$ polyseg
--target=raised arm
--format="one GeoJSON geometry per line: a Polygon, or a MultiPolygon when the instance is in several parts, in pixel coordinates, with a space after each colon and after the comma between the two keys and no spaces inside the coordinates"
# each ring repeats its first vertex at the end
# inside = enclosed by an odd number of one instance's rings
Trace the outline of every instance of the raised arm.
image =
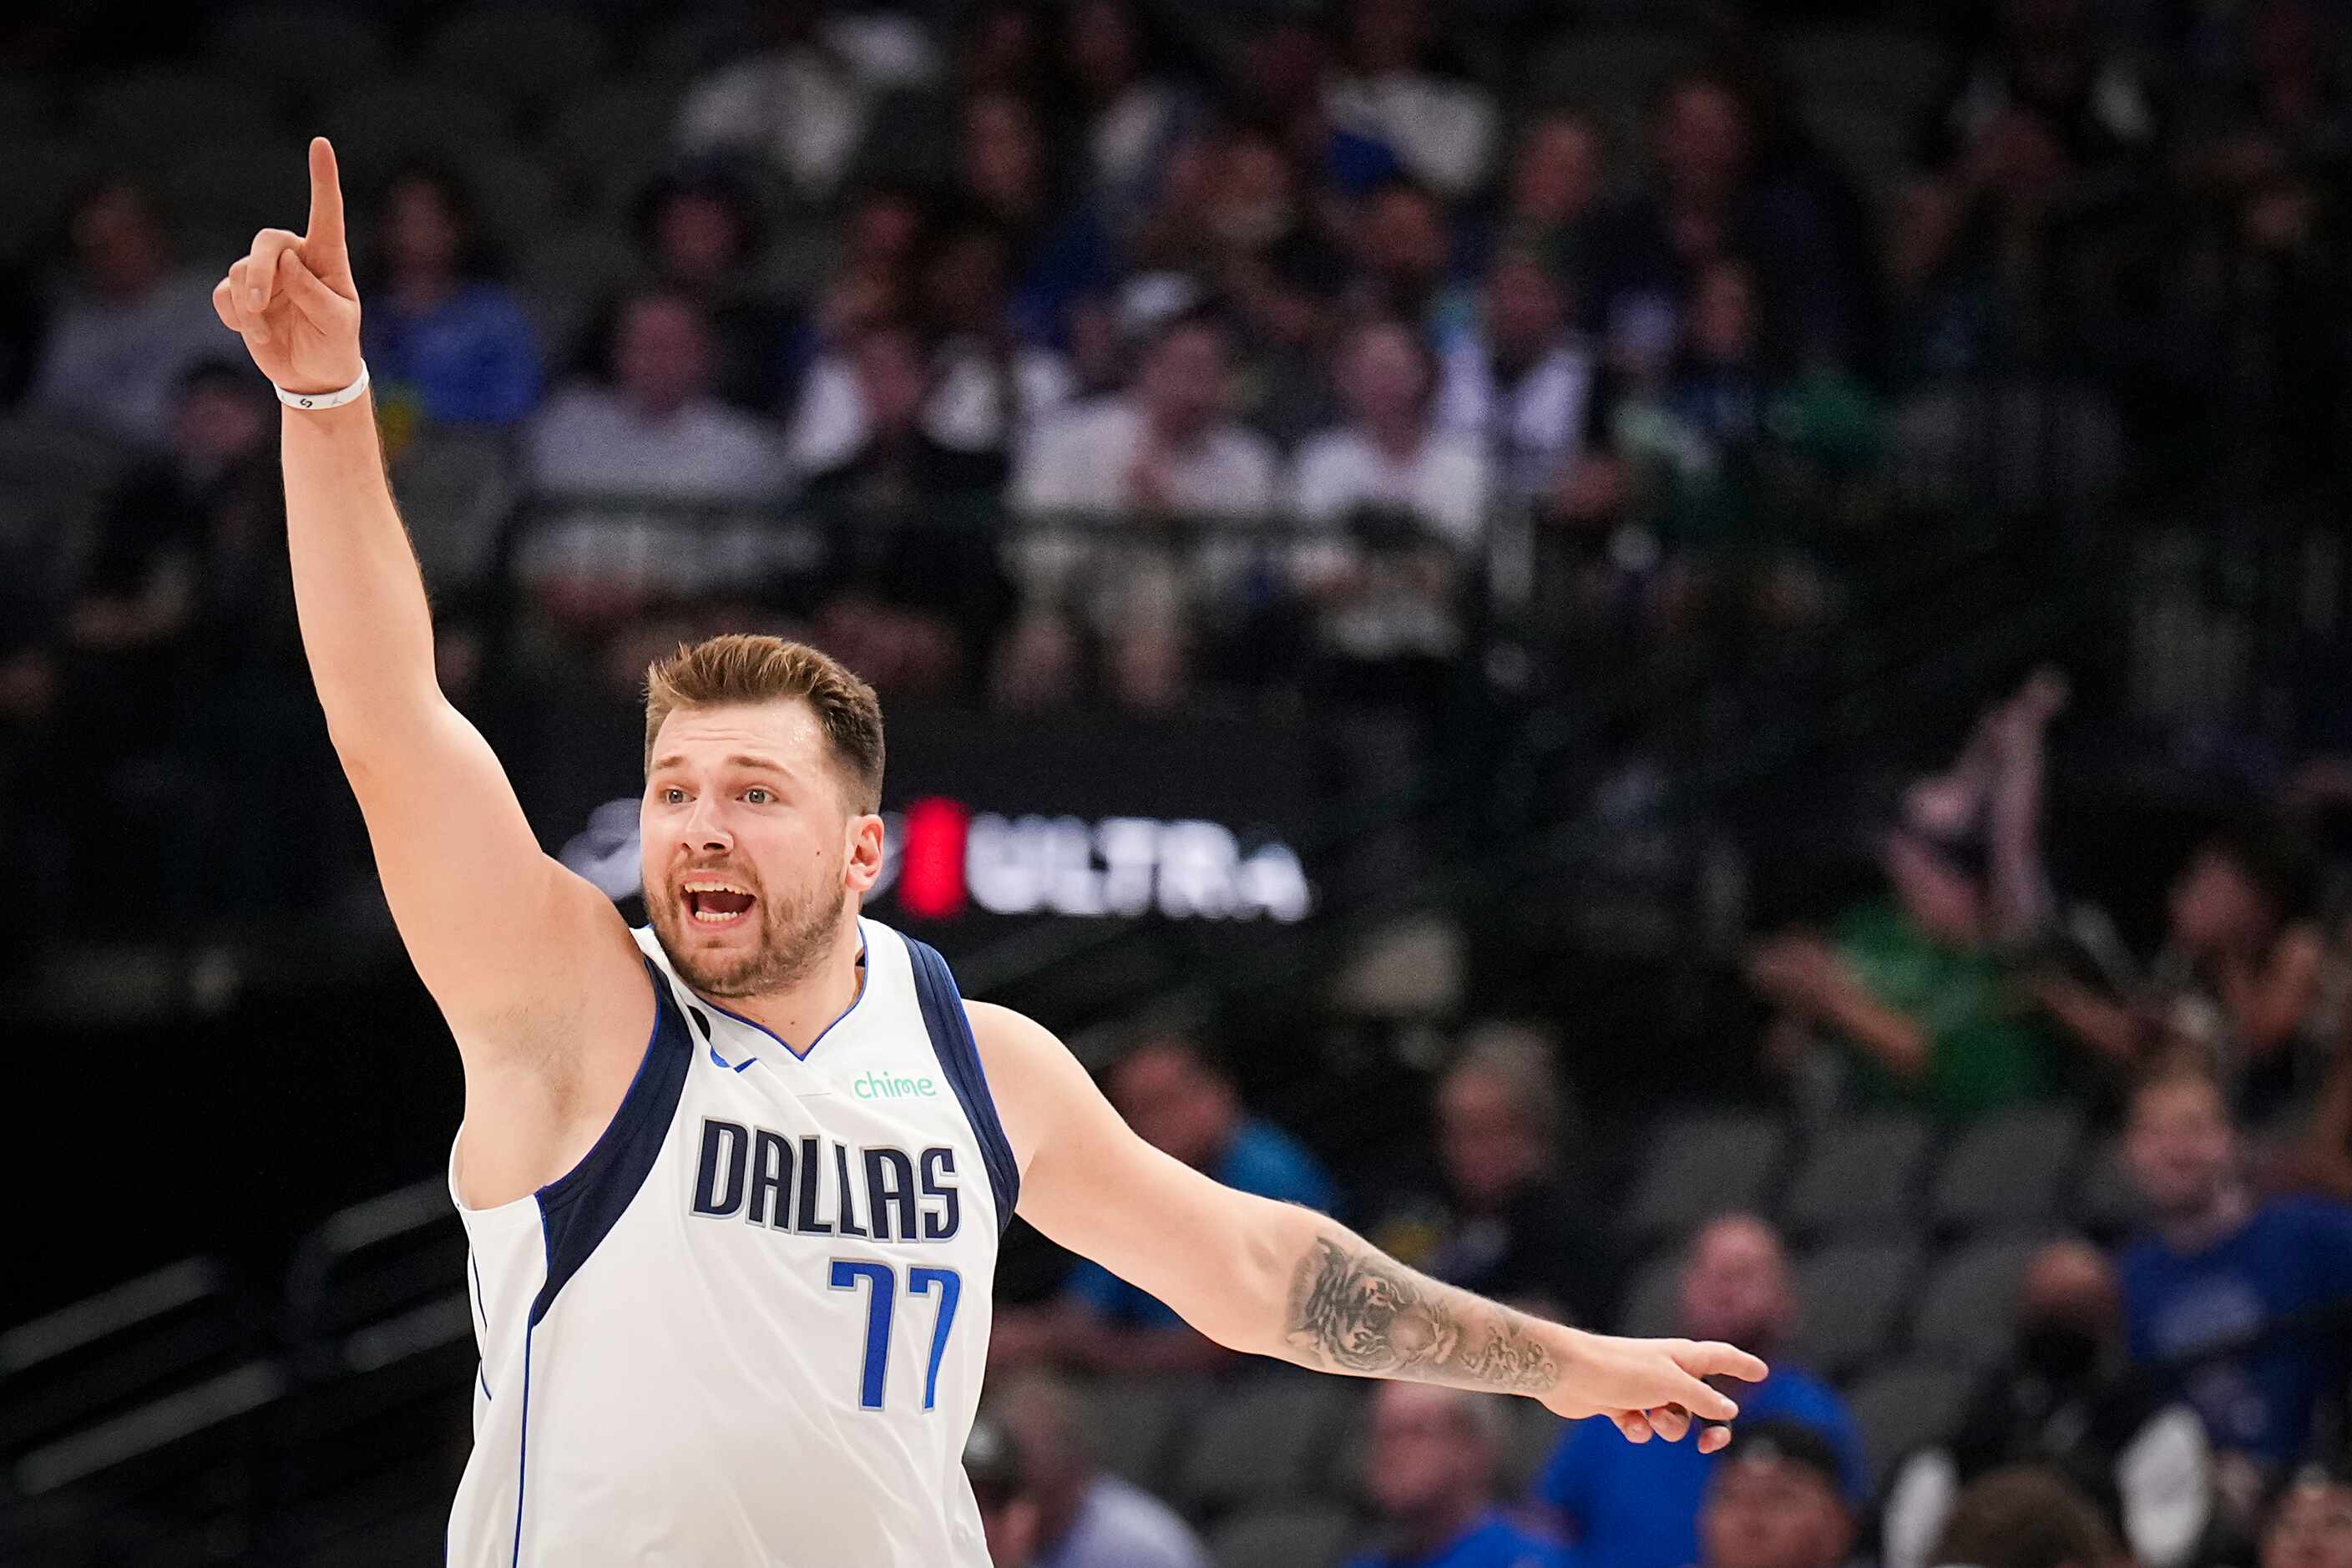
{"type": "MultiPolygon", "coordinates": [[[[1765,1368],[1756,1358],[1725,1344],[1609,1338],[1537,1319],[1409,1270],[1326,1215],[1228,1189],[1146,1143],[1125,1125],[1066,1047],[1034,1022],[1003,1009],[974,1003],[968,1008],[998,1109],[1022,1169],[1020,1213],[1045,1235],[1164,1300],[1200,1332],[1232,1350],[1276,1357],[1313,1370],[1530,1395],[1566,1417],[1608,1415],[1633,1440],[1685,1436],[1692,1416],[1716,1423],[1736,1415],[1735,1402],[1700,1379],[1717,1374],[1759,1380],[1765,1368]]],[[[1712,1449],[1727,1435],[1710,1429],[1700,1441],[1712,1449]]]]}
{"type": "MultiPolygon", "coordinates": [[[[624,921],[607,899],[541,852],[498,761],[474,727],[446,700],[436,680],[429,608],[416,562],[389,490],[370,396],[331,408],[287,408],[281,431],[290,560],[303,644],[335,751],[362,807],[389,904],[410,956],[455,1033],[466,1063],[467,1109],[463,1164],[468,1200],[491,1204],[520,1195],[565,1170],[616,1106],[651,1020],[653,999],[624,921]]],[[[306,234],[265,229],[213,292],[216,310],[267,375],[287,393],[329,395],[361,376],[360,310],[345,241],[342,198],[332,149],[320,138],[310,146],[310,214],[306,234]]]]}

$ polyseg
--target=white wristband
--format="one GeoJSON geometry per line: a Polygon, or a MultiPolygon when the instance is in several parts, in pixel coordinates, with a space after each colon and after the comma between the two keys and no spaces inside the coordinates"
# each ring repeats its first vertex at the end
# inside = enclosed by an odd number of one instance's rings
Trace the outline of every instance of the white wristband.
{"type": "Polygon", "coordinates": [[[355,401],[366,389],[369,383],[369,374],[363,360],[359,375],[351,384],[338,391],[311,394],[298,394],[272,384],[279,402],[290,408],[310,411],[331,409],[355,401]]]}

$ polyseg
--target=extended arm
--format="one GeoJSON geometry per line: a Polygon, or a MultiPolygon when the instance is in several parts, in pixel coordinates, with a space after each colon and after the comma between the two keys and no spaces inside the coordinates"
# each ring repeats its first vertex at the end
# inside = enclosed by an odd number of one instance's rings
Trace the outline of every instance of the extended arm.
{"type": "Polygon", "coordinates": [[[1048,1237],[1161,1299],[1207,1338],[1232,1350],[1271,1356],[1322,1372],[1424,1381],[1535,1396],[1563,1416],[1609,1415],[1630,1437],[1683,1436],[1690,1415],[1718,1422],[1737,1414],[1733,1401],[1699,1379],[1717,1373],[1760,1379],[1763,1364],[1727,1345],[1607,1338],[1536,1319],[1404,1268],[1335,1221],[1308,1210],[1232,1191],[1152,1148],[1127,1128],[1069,1053],[1042,1027],[1014,1013],[976,1003],[969,1008],[997,1104],[1023,1168],[1021,1213],[1048,1237]]]}
{"type": "MultiPolygon", "coordinates": [[[[331,409],[286,411],[282,437],[290,561],[302,638],[331,740],[365,818],[388,902],[412,959],[456,1035],[467,1065],[466,1184],[473,1202],[500,1202],[553,1178],[584,1150],[578,1131],[603,1126],[635,1066],[625,1042],[644,1037],[653,1002],[623,921],[604,896],[542,854],[497,760],[472,725],[445,700],[436,680],[430,614],[416,563],[390,493],[369,397],[331,409]]],[[[310,146],[311,214],[306,235],[266,229],[215,290],[215,306],[271,381],[292,393],[330,393],[358,379],[360,311],[344,239],[341,196],[332,151],[321,138],[310,146]]]]}

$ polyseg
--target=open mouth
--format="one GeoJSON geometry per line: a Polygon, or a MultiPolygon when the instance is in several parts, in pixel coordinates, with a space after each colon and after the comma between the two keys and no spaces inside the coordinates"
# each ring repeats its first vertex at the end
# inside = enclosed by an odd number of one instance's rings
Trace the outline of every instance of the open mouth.
{"type": "Polygon", "coordinates": [[[694,879],[684,884],[681,894],[691,921],[705,929],[723,929],[747,921],[757,900],[752,893],[736,885],[719,880],[694,879]]]}

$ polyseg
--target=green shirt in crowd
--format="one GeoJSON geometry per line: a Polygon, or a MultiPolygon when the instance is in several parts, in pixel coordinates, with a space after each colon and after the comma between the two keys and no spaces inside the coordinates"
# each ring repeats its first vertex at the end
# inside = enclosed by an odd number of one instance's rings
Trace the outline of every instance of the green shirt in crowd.
{"type": "Polygon", "coordinates": [[[1856,1049],[1857,1079],[1864,1102],[1916,1104],[1948,1121],[1964,1121],[2005,1107],[2045,1098],[2053,1093],[2048,1039],[2028,1010],[2031,1005],[2011,988],[2006,965],[1988,948],[1952,948],[1935,942],[1893,903],[1877,900],[1847,912],[1837,923],[1832,946],[1872,997],[1919,1023],[1928,1037],[1928,1066],[1922,1080],[1900,1079],[1867,1051],[1856,1049]]]}

